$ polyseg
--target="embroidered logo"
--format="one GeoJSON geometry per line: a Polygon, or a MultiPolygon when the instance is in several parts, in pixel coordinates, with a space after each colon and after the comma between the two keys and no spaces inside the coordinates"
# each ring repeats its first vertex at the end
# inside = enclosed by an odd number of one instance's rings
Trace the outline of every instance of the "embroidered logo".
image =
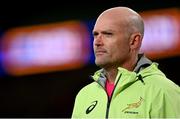
{"type": "Polygon", "coordinates": [[[127,107],[126,108],[122,110],[122,112],[127,113],[138,114],[138,112],[125,111],[129,109],[138,108],[140,106],[144,99],[143,99],[141,96],[139,101],[135,103],[127,104],[127,107]]]}
{"type": "Polygon", "coordinates": [[[87,108],[86,113],[87,114],[88,114],[94,109],[97,104],[98,101],[93,101],[91,105],[87,108]]]}

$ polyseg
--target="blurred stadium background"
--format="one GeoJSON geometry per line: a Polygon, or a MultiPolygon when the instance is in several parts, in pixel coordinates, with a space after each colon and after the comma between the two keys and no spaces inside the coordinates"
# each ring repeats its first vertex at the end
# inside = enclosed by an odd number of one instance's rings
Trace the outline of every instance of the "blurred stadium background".
{"type": "Polygon", "coordinates": [[[93,81],[88,77],[91,75],[99,68],[94,65],[94,57],[92,47],[93,40],[91,32],[97,16],[103,11],[108,8],[118,6],[126,6],[135,10],[141,14],[145,21],[145,36],[143,46],[141,50],[146,53],[149,58],[158,63],[160,68],[171,80],[180,85],[179,81],[180,77],[178,69],[180,65],[179,61],[180,59],[180,7],[177,0],[153,0],[149,1],[145,0],[138,0],[134,1],[130,0],[112,1],[96,0],[98,1],[84,1],[82,4],[78,3],[74,4],[56,3],[37,4],[32,2],[30,3],[26,2],[16,5],[2,4],[0,15],[0,117],[62,117],[66,118],[71,117],[75,97],[78,91],[84,86],[93,81]]]}

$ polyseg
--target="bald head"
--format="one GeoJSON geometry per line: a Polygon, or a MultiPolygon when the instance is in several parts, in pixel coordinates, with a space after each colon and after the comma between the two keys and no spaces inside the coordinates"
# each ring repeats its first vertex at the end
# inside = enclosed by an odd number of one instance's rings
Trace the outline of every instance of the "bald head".
{"type": "Polygon", "coordinates": [[[144,33],[144,25],[143,21],[141,17],[138,13],[131,9],[127,7],[113,7],[115,8],[111,8],[106,10],[102,13],[100,15],[97,20],[97,21],[101,19],[111,19],[111,21],[113,21],[120,25],[121,27],[125,28],[128,33],[139,32],[143,37],[144,33]]]}
{"type": "Polygon", "coordinates": [[[93,31],[94,39],[93,46],[94,44],[94,50],[96,58],[96,61],[95,61],[97,65],[107,69],[110,68],[116,68],[120,66],[126,68],[130,70],[132,70],[138,59],[138,53],[139,53],[142,42],[144,31],[144,24],[142,19],[140,15],[136,12],[129,8],[125,7],[115,7],[106,10],[100,14],[96,21],[93,31]]]}

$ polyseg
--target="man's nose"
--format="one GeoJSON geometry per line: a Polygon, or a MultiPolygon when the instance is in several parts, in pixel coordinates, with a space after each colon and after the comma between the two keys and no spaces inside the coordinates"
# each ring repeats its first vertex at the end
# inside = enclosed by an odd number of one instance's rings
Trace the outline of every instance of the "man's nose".
{"type": "Polygon", "coordinates": [[[103,45],[103,40],[102,35],[99,35],[95,37],[94,40],[94,45],[98,46],[103,45]]]}

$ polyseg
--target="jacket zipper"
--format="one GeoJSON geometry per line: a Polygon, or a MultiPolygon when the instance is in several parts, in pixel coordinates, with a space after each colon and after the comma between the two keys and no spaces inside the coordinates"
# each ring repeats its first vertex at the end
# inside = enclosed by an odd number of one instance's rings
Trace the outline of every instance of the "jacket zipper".
{"type": "Polygon", "coordinates": [[[108,99],[106,113],[106,119],[108,119],[109,114],[109,110],[112,97],[116,87],[120,79],[122,74],[120,74],[120,75],[117,82],[114,87],[113,91],[110,97],[108,95],[106,91],[105,89],[105,91],[107,95],[108,99]]]}
{"type": "Polygon", "coordinates": [[[112,97],[115,89],[120,79],[122,74],[121,73],[116,84],[111,95],[111,97],[109,97],[106,90],[105,91],[105,87],[104,87],[96,81],[95,82],[99,84],[104,90],[106,93],[108,101],[107,104],[106,113],[106,117],[104,118],[108,119],[109,114],[109,110],[112,97]]]}

